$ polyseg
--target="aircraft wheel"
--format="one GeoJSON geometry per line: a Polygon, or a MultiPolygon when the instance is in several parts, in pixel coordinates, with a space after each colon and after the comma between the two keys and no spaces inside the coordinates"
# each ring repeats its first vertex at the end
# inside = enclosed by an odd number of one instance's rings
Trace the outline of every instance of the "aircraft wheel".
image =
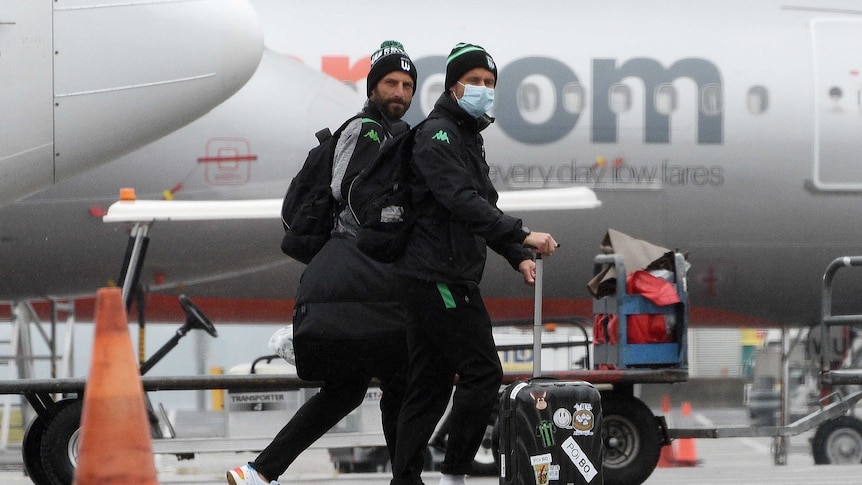
{"type": "Polygon", "coordinates": [[[43,438],[41,446],[41,457],[45,472],[52,485],[71,485],[73,481],[78,458],[78,450],[83,400],[75,400],[59,411],[47,426],[43,438]]]}
{"type": "Polygon", "coordinates": [[[655,418],[650,409],[640,400],[632,397],[618,396],[612,393],[602,396],[602,433],[604,445],[603,475],[605,485],[635,485],[643,483],[651,475],[657,464],[660,456],[662,439],[661,431],[655,418]]]}
{"type": "Polygon", "coordinates": [[[839,416],[820,425],[811,441],[814,460],[815,464],[857,464],[862,463],[862,421],[852,416],[839,416]]]}
{"type": "Polygon", "coordinates": [[[22,455],[24,467],[27,474],[35,485],[52,485],[44,471],[41,459],[41,446],[43,439],[45,428],[45,421],[38,415],[29,425],[22,441],[22,455]]]}

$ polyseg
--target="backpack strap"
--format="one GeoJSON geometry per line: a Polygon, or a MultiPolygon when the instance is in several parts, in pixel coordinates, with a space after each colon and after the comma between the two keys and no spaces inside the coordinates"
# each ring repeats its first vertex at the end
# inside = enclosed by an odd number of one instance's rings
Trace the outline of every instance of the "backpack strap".
{"type": "MultiPolygon", "coordinates": [[[[349,124],[357,119],[361,119],[365,117],[360,113],[347,119],[336,131],[332,136],[339,136],[346,128],[349,124]]],[[[328,128],[320,131],[328,131],[328,128]]]]}
{"type": "Polygon", "coordinates": [[[315,137],[316,137],[319,143],[322,143],[333,136],[333,135],[329,128],[327,127],[315,133],[315,137]]]}

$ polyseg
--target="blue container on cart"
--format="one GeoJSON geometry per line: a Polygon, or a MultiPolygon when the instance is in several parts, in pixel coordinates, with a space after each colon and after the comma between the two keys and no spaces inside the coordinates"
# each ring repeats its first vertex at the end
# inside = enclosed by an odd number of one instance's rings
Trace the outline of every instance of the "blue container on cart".
{"type": "Polygon", "coordinates": [[[627,275],[623,256],[619,254],[598,255],[595,259],[596,264],[613,265],[617,275],[615,294],[594,300],[593,313],[597,315],[615,315],[617,319],[617,335],[614,343],[609,339],[601,343],[595,343],[593,368],[600,369],[654,368],[652,367],[688,369],[687,346],[688,302],[686,272],[687,264],[682,253],[674,253],[675,275],[673,285],[679,296],[680,303],[663,306],[657,305],[641,295],[627,293],[625,281],[627,275]],[[628,328],[630,316],[639,314],[664,315],[675,322],[672,341],[659,343],[628,343],[628,328]]]}

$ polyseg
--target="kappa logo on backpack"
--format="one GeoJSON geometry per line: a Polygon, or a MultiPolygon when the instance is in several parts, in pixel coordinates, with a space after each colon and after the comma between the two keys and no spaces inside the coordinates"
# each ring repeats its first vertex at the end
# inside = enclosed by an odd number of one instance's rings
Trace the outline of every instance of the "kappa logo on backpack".
{"type": "Polygon", "coordinates": [[[412,193],[410,187],[410,160],[412,156],[415,133],[424,121],[408,131],[406,123],[400,123],[393,127],[392,137],[384,143],[377,155],[356,177],[349,186],[347,203],[355,219],[359,222],[360,228],[357,234],[357,245],[364,253],[381,262],[390,263],[399,258],[403,252],[413,226],[415,215],[412,205],[412,193]]]}
{"type": "Polygon", "coordinates": [[[319,144],[310,150],[301,169],[292,180],[286,193],[282,207],[282,220],[285,231],[281,244],[282,251],[292,258],[305,264],[309,263],[329,239],[336,217],[336,203],[331,191],[332,167],[335,149],[340,134],[350,122],[361,116],[356,116],[349,119],[333,134],[326,128],[316,133],[319,144]]]}

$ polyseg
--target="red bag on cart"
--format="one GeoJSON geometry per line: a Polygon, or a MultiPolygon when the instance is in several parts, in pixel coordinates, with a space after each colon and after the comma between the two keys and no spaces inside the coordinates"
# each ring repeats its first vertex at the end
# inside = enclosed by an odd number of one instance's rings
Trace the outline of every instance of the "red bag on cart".
{"type": "MultiPolygon", "coordinates": [[[[672,284],[645,271],[639,270],[627,276],[627,294],[639,294],[659,306],[664,306],[679,303],[680,299],[672,284]]],[[[627,316],[627,342],[631,344],[656,343],[664,343],[673,341],[667,327],[667,323],[663,314],[633,314],[627,316]]],[[[593,334],[594,343],[599,344],[607,343],[615,345],[618,341],[618,316],[614,314],[609,315],[599,314],[595,316],[593,334]]]]}
{"type": "MultiPolygon", "coordinates": [[[[672,284],[645,271],[640,270],[627,276],[627,292],[631,294],[639,294],[659,306],[665,306],[681,302],[672,284]]],[[[665,343],[673,341],[664,314],[635,314],[628,316],[628,325],[627,338],[629,343],[665,343]]]]}
{"type": "Polygon", "coordinates": [[[648,299],[653,303],[659,306],[664,306],[674,304],[680,302],[679,296],[671,283],[648,272],[643,270],[639,270],[632,273],[627,276],[627,292],[631,294],[638,294],[648,299]]]}

